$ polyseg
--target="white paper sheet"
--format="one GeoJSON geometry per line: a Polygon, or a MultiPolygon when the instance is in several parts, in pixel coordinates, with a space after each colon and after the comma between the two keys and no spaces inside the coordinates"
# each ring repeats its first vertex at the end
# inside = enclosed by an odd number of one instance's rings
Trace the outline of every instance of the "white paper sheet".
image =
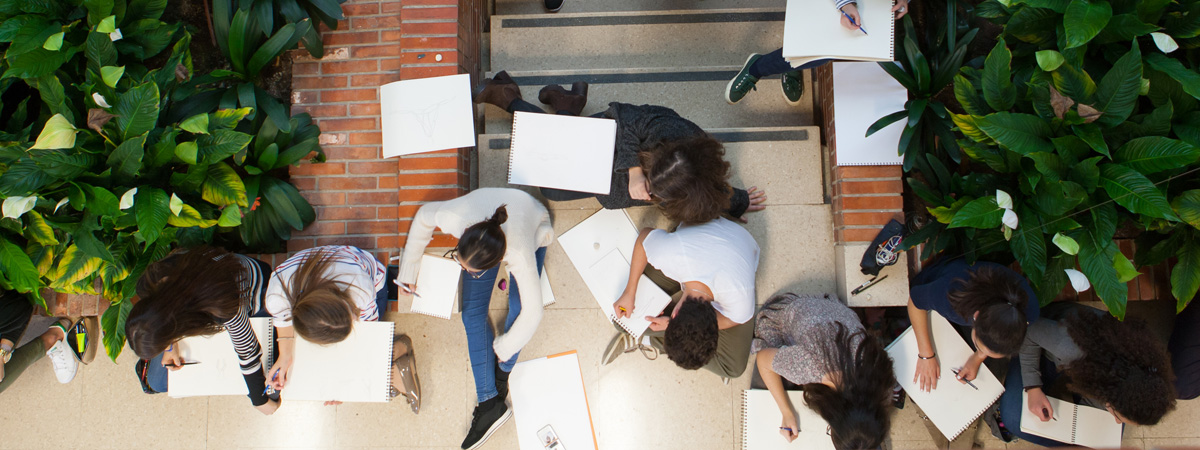
{"type": "MultiPolygon", "coordinates": [[[[193,336],[182,339],[179,344],[181,355],[186,362],[196,361],[200,364],[186,365],[178,370],[168,371],[168,396],[175,398],[197,396],[244,396],[248,394],[245,380],[241,372],[239,358],[227,331],[223,331],[210,336],[193,336]]],[[[271,326],[270,318],[250,318],[251,327],[257,336],[264,355],[264,374],[269,367],[265,366],[267,356],[271,351],[271,344],[267,338],[273,334],[268,330],[271,326]]]]}
{"type": "Polygon", "coordinates": [[[893,61],[894,15],[890,10],[893,5],[892,0],[857,0],[857,6],[866,34],[857,29],[848,29],[841,24],[842,15],[836,7],[834,0],[788,0],[785,14],[783,55],[795,68],[809,61],[819,59],[831,59],[873,61],[893,61]]]}
{"type": "Polygon", "coordinates": [[[616,135],[616,121],[611,119],[519,112],[515,112],[513,120],[508,182],[512,184],[544,187],[583,192],[606,194],[610,191],[616,135]]]}
{"type": "Polygon", "coordinates": [[[398,81],[380,87],[381,111],[381,124],[383,143],[383,156],[388,157],[474,146],[476,137],[469,74],[398,81]]]}
{"type": "Polygon", "coordinates": [[[779,432],[782,415],[769,390],[745,390],[743,394],[743,415],[742,419],[743,450],[834,450],[832,439],[826,432],[828,424],[818,413],[807,406],[803,398],[803,391],[789,391],[788,395],[797,413],[797,421],[800,428],[798,437],[789,443],[779,432]]]}
{"type": "Polygon", "coordinates": [[[584,385],[577,355],[575,351],[517,363],[510,376],[509,383],[519,448],[523,450],[545,450],[538,438],[538,431],[549,425],[558,436],[563,448],[573,450],[598,449],[584,385]]]}
{"type": "Polygon", "coordinates": [[[411,312],[424,314],[445,319],[449,319],[455,308],[458,298],[458,292],[462,270],[460,265],[451,259],[428,254],[423,254],[416,284],[417,296],[413,296],[411,312]]]}
{"type": "Polygon", "coordinates": [[[632,255],[638,232],[628,215],[622,210],[601,209],[558,237],[558,241],[578,272],[582,273],[613,250],[618,249],[624,255],[632,255]]]}
{"type": "Polygon", "coordinates": [[[553,304],[556,302],[548,275],[548,272],[544,267],[540,276],[540,280],[543,304],[543,307],[553,304]]]}
{"type": "Polygon", "coordinates": [[[592,293],[605,317],[617,323],[636,338],[640,338],[651,323],[644,318],[648,316],[658,316],[670,302],[672,298],[643,274],[639,279],[634,310],[631,317],[616,319],[613,304],[624,291],[628,283],[630,267],[630,260],[617,249],[613,249],[610,253],[594,264],[586,271],[581,272],[581,276],[592,293]]]}
{"type": "Polygon", "coordinates": [[[391,382],[391,353],[394,328],[394,322],[372,322],[356,321],[353,330],[344,341],[329,345],[319,345],[304,340],[297,335],[295,339],[294,361],[288,382],[281,394],[282,400],[292,401],[387,402],[391,382]]]}
{"type": "Polygon", "coordinates": [[[898,153],[897,146],[906,120],[898,121],[876,132],[869,137],[865,137],[866,130],[880,118],[903,109],[908,97],[907,90],[874,62],[834,62],[833,66],[834,92],[834,117],[836,156],[838,166],[867,165],[901,165],[904,159],[898,153]]]}
{"type": "Polygon", "coordinates": [[[1108,411],[1084,405],[1078,405],[1052,397],[1047,397],[1054,411],[1053,415],[1057,420],[1043,422],[1033,414],[1029,412],[1027,395],[1022,394],[1022,415],[1020,423],[1021,430],[1027,433],[1047,438],[1067,444],[1075,444],[1093,448],[1121,448],[1122,425],[1116,423],[1113,416],[1108,411]]]}

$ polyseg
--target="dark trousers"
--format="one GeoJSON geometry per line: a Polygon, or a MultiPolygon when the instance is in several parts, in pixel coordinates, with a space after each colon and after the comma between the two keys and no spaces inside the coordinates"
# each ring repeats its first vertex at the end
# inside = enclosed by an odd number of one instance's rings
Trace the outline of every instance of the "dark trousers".
{"type": "Polygon", "coordinates": [[[797,68],[792,66],[782,55],[783,49],[781,48],[764,55],[757,60],[749,69],[749,74],[756,78],[760,78],[814,68],[833,61],[828,59],[817,60],[809,62],[797,68]]]}
{"type": "Polygon", "coordinates": [[[1170,339],[1168,347],[1172,358],[1172,368],[1177,378],[1175,383],[1178,399],[1192,399],[1200,397],[1200,301],[1194,300],[1176,318],[1173,332],[1170,339]]]}
{"type": "Polygon", "coordinates": [[[0,338],[9,340],[13,342],[14,347],[18,346],[34,311],[31,303],[23,296],[14,292],[6,292],[0,295],[0,338]]]}
{"type": "MultiPolygon", "coordinates": [[[[547,199],[553,201],[570,201],[596,197],[598,194],[593,193],[572,191],[541,187],[539,192],[547,199]]],[[[511,113],[517,111],[546,114],[542,108],[522,99],[518,99],[511,102],[506,110],[511,113]]],[[[604,116],[603,112],[589,116],[599,118],[604,116]]],[[[559,111],[555,114],[564,115],[570,115],[567,111],[559,111]]]]}

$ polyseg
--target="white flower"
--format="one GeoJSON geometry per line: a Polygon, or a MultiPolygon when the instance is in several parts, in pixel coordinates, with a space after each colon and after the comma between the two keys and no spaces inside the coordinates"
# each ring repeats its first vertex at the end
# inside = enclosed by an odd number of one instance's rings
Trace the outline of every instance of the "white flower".
{"type": "Polygon", "coordinates": [[[1084,274],[1074,269],[1065,269],[1065,272],[1070,280],[1073,289],[1078,293],[1086,291],[1091,287],[1090,283],[1084,274]]]}
{"type": "Polygon", "coordinates": [[[69,203],[69,197],[65,197],[62,199],[57,203],[55,208],[53,212],[56,213],[63,206],[69,203]]]}
{"type": "Polygon", "coordinates": [[[1017,214],[1013,210],[1009,209],[1005,209],[1002,219],[1002,223],[1009,228],[1013,229],[1017,228],[1019,224],[1019,220],[1017,214]]]}
{"type": "Polygon", "coordinates": [[[1007,210],[1013,209],[1013,202],[1011,196],[1006,192],[1002,190],[996,190],[996,199],[998,206],[1007,210]]]}
{"type": "Polygon", "coordinates": [[[106,100],[100,93],[97,92],[92,94],[92,98],[95,103],[99,106],[105,108],[111,108],[111,106],[106,100]]]}
{"type": "Polygon", "coordinates": [[[38,197],[34,196],[25,197],[13,196],[5,199],[0,207],[2,210],[3,217],[8,218],[17,219],[25,213],[33,209],[38,197]]]}
{"type": "Polygon", "coordinates": [[[116,29],[108,35],[113,42],[120,40],[124,37],[123,36],[120,30],[120,29],[116,29]]]}
{"type": "Polygon", "coordinates": [[[123,194],[120,200],[119,205],[119,209],[124,210],[133,207],[134,203],[134,198],[138,190],[139,189],[135,187],[128,190],[123,194]]]}

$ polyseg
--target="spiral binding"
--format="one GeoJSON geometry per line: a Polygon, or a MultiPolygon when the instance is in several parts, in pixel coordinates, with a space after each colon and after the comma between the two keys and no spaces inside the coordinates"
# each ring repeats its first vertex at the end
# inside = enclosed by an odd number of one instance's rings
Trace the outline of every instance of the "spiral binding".
{"type": "Polygon", "coordinates": [[[742,449],[747,450],[749,447],[750,434],[748,413],[749,391],[743,389],[742,394],[743,399],[741,408],[742,424],[742,449]]]}
{"type": "Polygon", "coordinates": [[[609,317],[611,321],[623,329],[629,334],[640,338],[640,336],[636,333],[624,323],[624,318],[619,318],[614,314],[610,314],[609,317]]]}
{"type": "Polygon", "coordinates": [[[507,176],[506,181],[511,184],[514,159],[515,159],[517,146],[515,141],[518,135],[517,131],[518,123],[518,119],[522,114],[522,112],[517,112],[513,114],[513,122],[511,127],[509,151],[508,173],[507,176]]]}
{"type": "Polygon", "coordinates": [[[1079,441],[1077,441],[1077,432],[1078,410],[1078,406],[1073,410],[1072,419],[1072,426],[1071,431],[1072,429],[1071,443],[1075,443],[1079,441]]]}
{"type": "MultiPolygon", "coordinates": [[[[383,393],[385,403],[386,402],[391,402],[392,398],[390,395],[390,390],[393,385],[392,374],[392,362],[394,358],[393,352],[394,348],[394,341],[387,346],[387,354],[385,370],[386,374],[386,381],[384,385],[386,388],[383,393]]],[[[391,325],[391,329],[389,335],[393,335],[393,341],[395,338],[395,324],[391,322],[385,322],[391,325]]]]}
{"type": "Polygon", "coordinates": [[[266,321],[267,324],[265,334],[266,334],[265,339],[266,343],[262,346],[264,351],[263,358],[265,362],[263,374],[267,374],[274,364],[275,340],[275,329],[272,319],[268,318],[266,321]]]}

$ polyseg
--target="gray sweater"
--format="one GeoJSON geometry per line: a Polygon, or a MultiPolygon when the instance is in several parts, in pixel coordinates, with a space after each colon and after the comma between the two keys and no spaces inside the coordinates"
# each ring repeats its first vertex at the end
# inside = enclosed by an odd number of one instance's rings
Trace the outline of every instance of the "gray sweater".
{"type": "MultiPolygon", "coordinates": [[[[632,199],[629,194],[629,184],[628,169],[640,164],[638,154],[643,151],[647,151],[666,142],[705,136],[706,132],[694,123],[681,117],[673,110],[667,107],[651,105],[636,105],[614,102],[609,104],[609,108],[603,115],[616,121],[618,126],[614,162],[614,170],[609,195],[598,195],[597,199],[605,209],[621,209],[633,206],[644,206],[652,203],[632,199]]],[[[744,190],[735,188],[731,200],[731,206],[727,213],[734,217],[740,217],[749,205],[748,193],[744,190]]]]}
{"type": "Polygon", "coordinates": [[[1042,356],[1046,358],[1061,371],[1063,367],[1083,357],[1083,351],[1070,336],[1064,319],[1072,314],[1104,314],[1102,311],[1073,302],[1057,302],[1042,309],[1041,318],[1029,326],[1024,343],[1020,351],[1021,375],[1024,388],[1043,386],[1043,381],[1040,369],[1042,356]]]}

